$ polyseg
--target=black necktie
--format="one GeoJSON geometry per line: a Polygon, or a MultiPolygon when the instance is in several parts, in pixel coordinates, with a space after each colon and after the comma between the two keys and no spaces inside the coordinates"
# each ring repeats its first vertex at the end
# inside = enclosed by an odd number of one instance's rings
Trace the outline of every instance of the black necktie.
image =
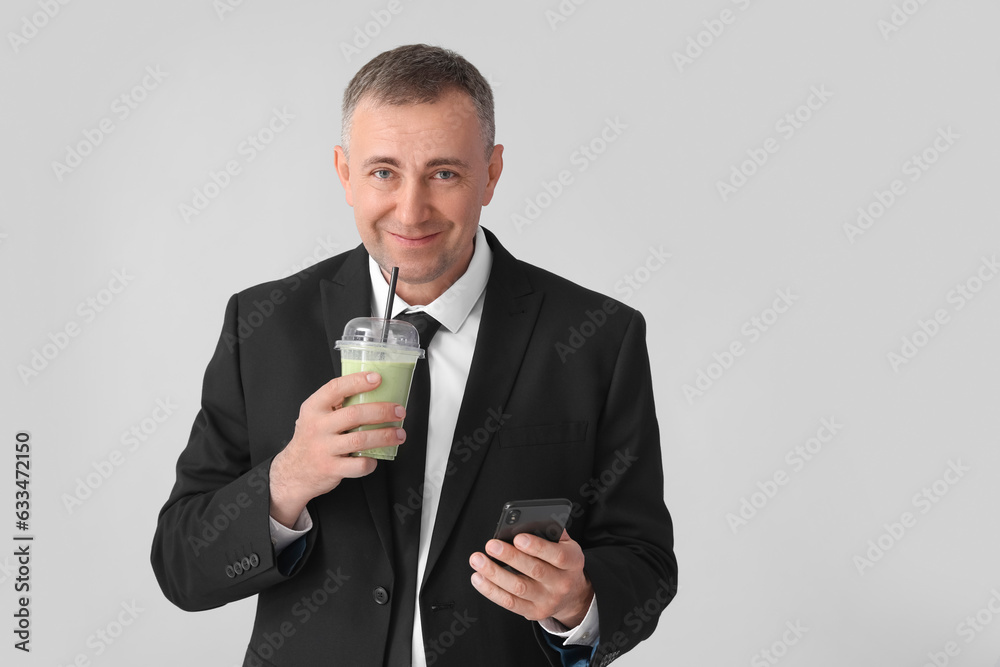
{"type": "MultiPolygon", "coordinates": [[[[406,432],[406,440],[399,448],[396,460],[379,463],[388,469],[393,519],[395,584],[392,593],[392,609],[386,665],[390,667],[411,667],[411,653],[417,586],[417,563],[422,505],[422,499],[429,413],[430,379],[427,350],[426,359],[417,361],[407,403],[406,416],[403,426],[406,432]]],[[[396,319],[409,322],[417,328],[420,336],[420,346],[426,350],[441,324],[425,312],[400,314],[396,319]]]]}

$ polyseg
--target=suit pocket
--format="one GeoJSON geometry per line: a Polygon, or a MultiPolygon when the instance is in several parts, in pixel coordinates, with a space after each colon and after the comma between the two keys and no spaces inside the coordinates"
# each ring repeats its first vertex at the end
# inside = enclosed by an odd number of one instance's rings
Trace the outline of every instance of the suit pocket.
{"type": "Polygon", "coordinates": [[[508,448],[541,445],[577,443],[585,440],[589,422],[583,421],[558,424],[554,424],[508,428],[501,428],[498,441],[501,448],[508,448]]]}

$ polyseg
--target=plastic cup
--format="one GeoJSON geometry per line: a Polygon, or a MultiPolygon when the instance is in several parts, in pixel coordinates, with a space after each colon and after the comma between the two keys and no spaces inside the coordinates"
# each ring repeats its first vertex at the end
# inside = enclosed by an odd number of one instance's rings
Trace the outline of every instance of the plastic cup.
{"type": "MultiPolygon", "coordinates": [[[[418,359],[425,357],[425,351],[419,347],[419,334],[413,325],[406,321],[367,317],[352,319],[346,326],[341,340],[336,341],[335,348],[340,350],[341,356],[342,375],[358,372],[378,372],[382,378],[381,384],[373,390],[350,396],[344,402],[344,407],[363,403],[390,402],[406,406],[414,369],[418,359]]],[[[395,460],[398,445],[353,452],[351,456],[365,456],[382,460],[395,460]]],[[[403,420],[370,425],[364,425],[351,431],[370,430],[389,427],[397,428],[402,426],[403,420]]]]}

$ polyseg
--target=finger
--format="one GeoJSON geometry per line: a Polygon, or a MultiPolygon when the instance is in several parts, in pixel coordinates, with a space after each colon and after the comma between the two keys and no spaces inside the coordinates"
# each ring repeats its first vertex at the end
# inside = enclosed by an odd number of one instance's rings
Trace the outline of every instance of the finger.
{"type": "MultiPolygon", "coordinates": [[[[477,551],[470,559],[470,565],[491,582],[516,597],[523,598],[529,596],[529,589],[532,583],[529,579],[519,573],[513,572],[503,567],[477,551]]],[[[507,545],[508,556],[516,550],[507,545]]]]}
{"type": "Polygon", "coordinates": [[[371,474],[375,469],[378,463],[377,459],[366,457],[344,457],[344,461],[337,473],[344,478],[359,478],[371,474]]]}
{"type": "Polygon", "coordinates": [[[524,599],[526,584],[521,577],[505,570],[497,565],[481,553],[477,552],[470,557],[470,564],[476,570],[471,577],[471,582],[478,592],[503,608],[523,616],[528,615],[532,607],[531,603],[524,599]]]}
{"type": "MultiPolygon", "coordinates": [[[[508,543],[493,539],[486,543],[486,552],[514,568],[530,580],[541,581],[551,572],[551,566],[545,562],[526,553],[508,543]]],[[[497,568],[504,572],[503,568],[497,568]]]]}
{"type": "Polygon", "coordinates": [[[569,537],[568,533],[564,530],[559,542],[554,542],[525,533],[517,535],[514,540],[514,544],[522,553],[544,562],[558,569],[563,570],[569,569],[576,564],[576,552],[579,548],[578,544],[569,537]]]}
{"type": "Polygon", "coordinates": [[[378,429],[355,431],[344,433],[336,436],[332,442],[331,453],[335,455],[343,455],[368,449],[393,446],[401,444],[405,441],[405,432],[403,428],[388,427],[378,429]]]}
{"type": "Polygon", "coordinates": [[[347,397],[374,389],[381,383],[381,376],[374,372],[359,372],[332,379],[317,390],[303,402],[303,406],[313,410],[329,411],[341,405],[347,397]]]}
{"type": "Polygon", "coordinates": [[[405,418],[406,412],[404,407],[395,403],[383,402],[358,404],[336,410],[325,418],[324,428],[331,429],[327,432],[338,434],[363,426],[400,423],[405,418]]]}

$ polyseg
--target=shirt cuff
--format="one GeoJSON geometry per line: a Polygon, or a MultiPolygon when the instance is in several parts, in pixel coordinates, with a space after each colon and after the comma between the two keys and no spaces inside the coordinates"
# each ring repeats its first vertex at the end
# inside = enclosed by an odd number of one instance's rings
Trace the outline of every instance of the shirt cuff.
{"type": "Polygon", "coordinates": [[[297,539],[309,532],[313,527],[312,518],[305,507],[300,514],[292,528],[288,528],[273,518],[269,516],[271,541],[274,549],[275,556],[279,555],[286,547],[297,539]]]}
{"type": "Polygon", "coordinates": [[[595,646],[599,639],[599,619],[597,603],[595,594],[592,599],[590,606],[584,618],[576,628],[569,629],[558,621],[551,617],[539,621],[540,626],[551,635],[564,639],[564,645],[572,645],[595,646]]]}

